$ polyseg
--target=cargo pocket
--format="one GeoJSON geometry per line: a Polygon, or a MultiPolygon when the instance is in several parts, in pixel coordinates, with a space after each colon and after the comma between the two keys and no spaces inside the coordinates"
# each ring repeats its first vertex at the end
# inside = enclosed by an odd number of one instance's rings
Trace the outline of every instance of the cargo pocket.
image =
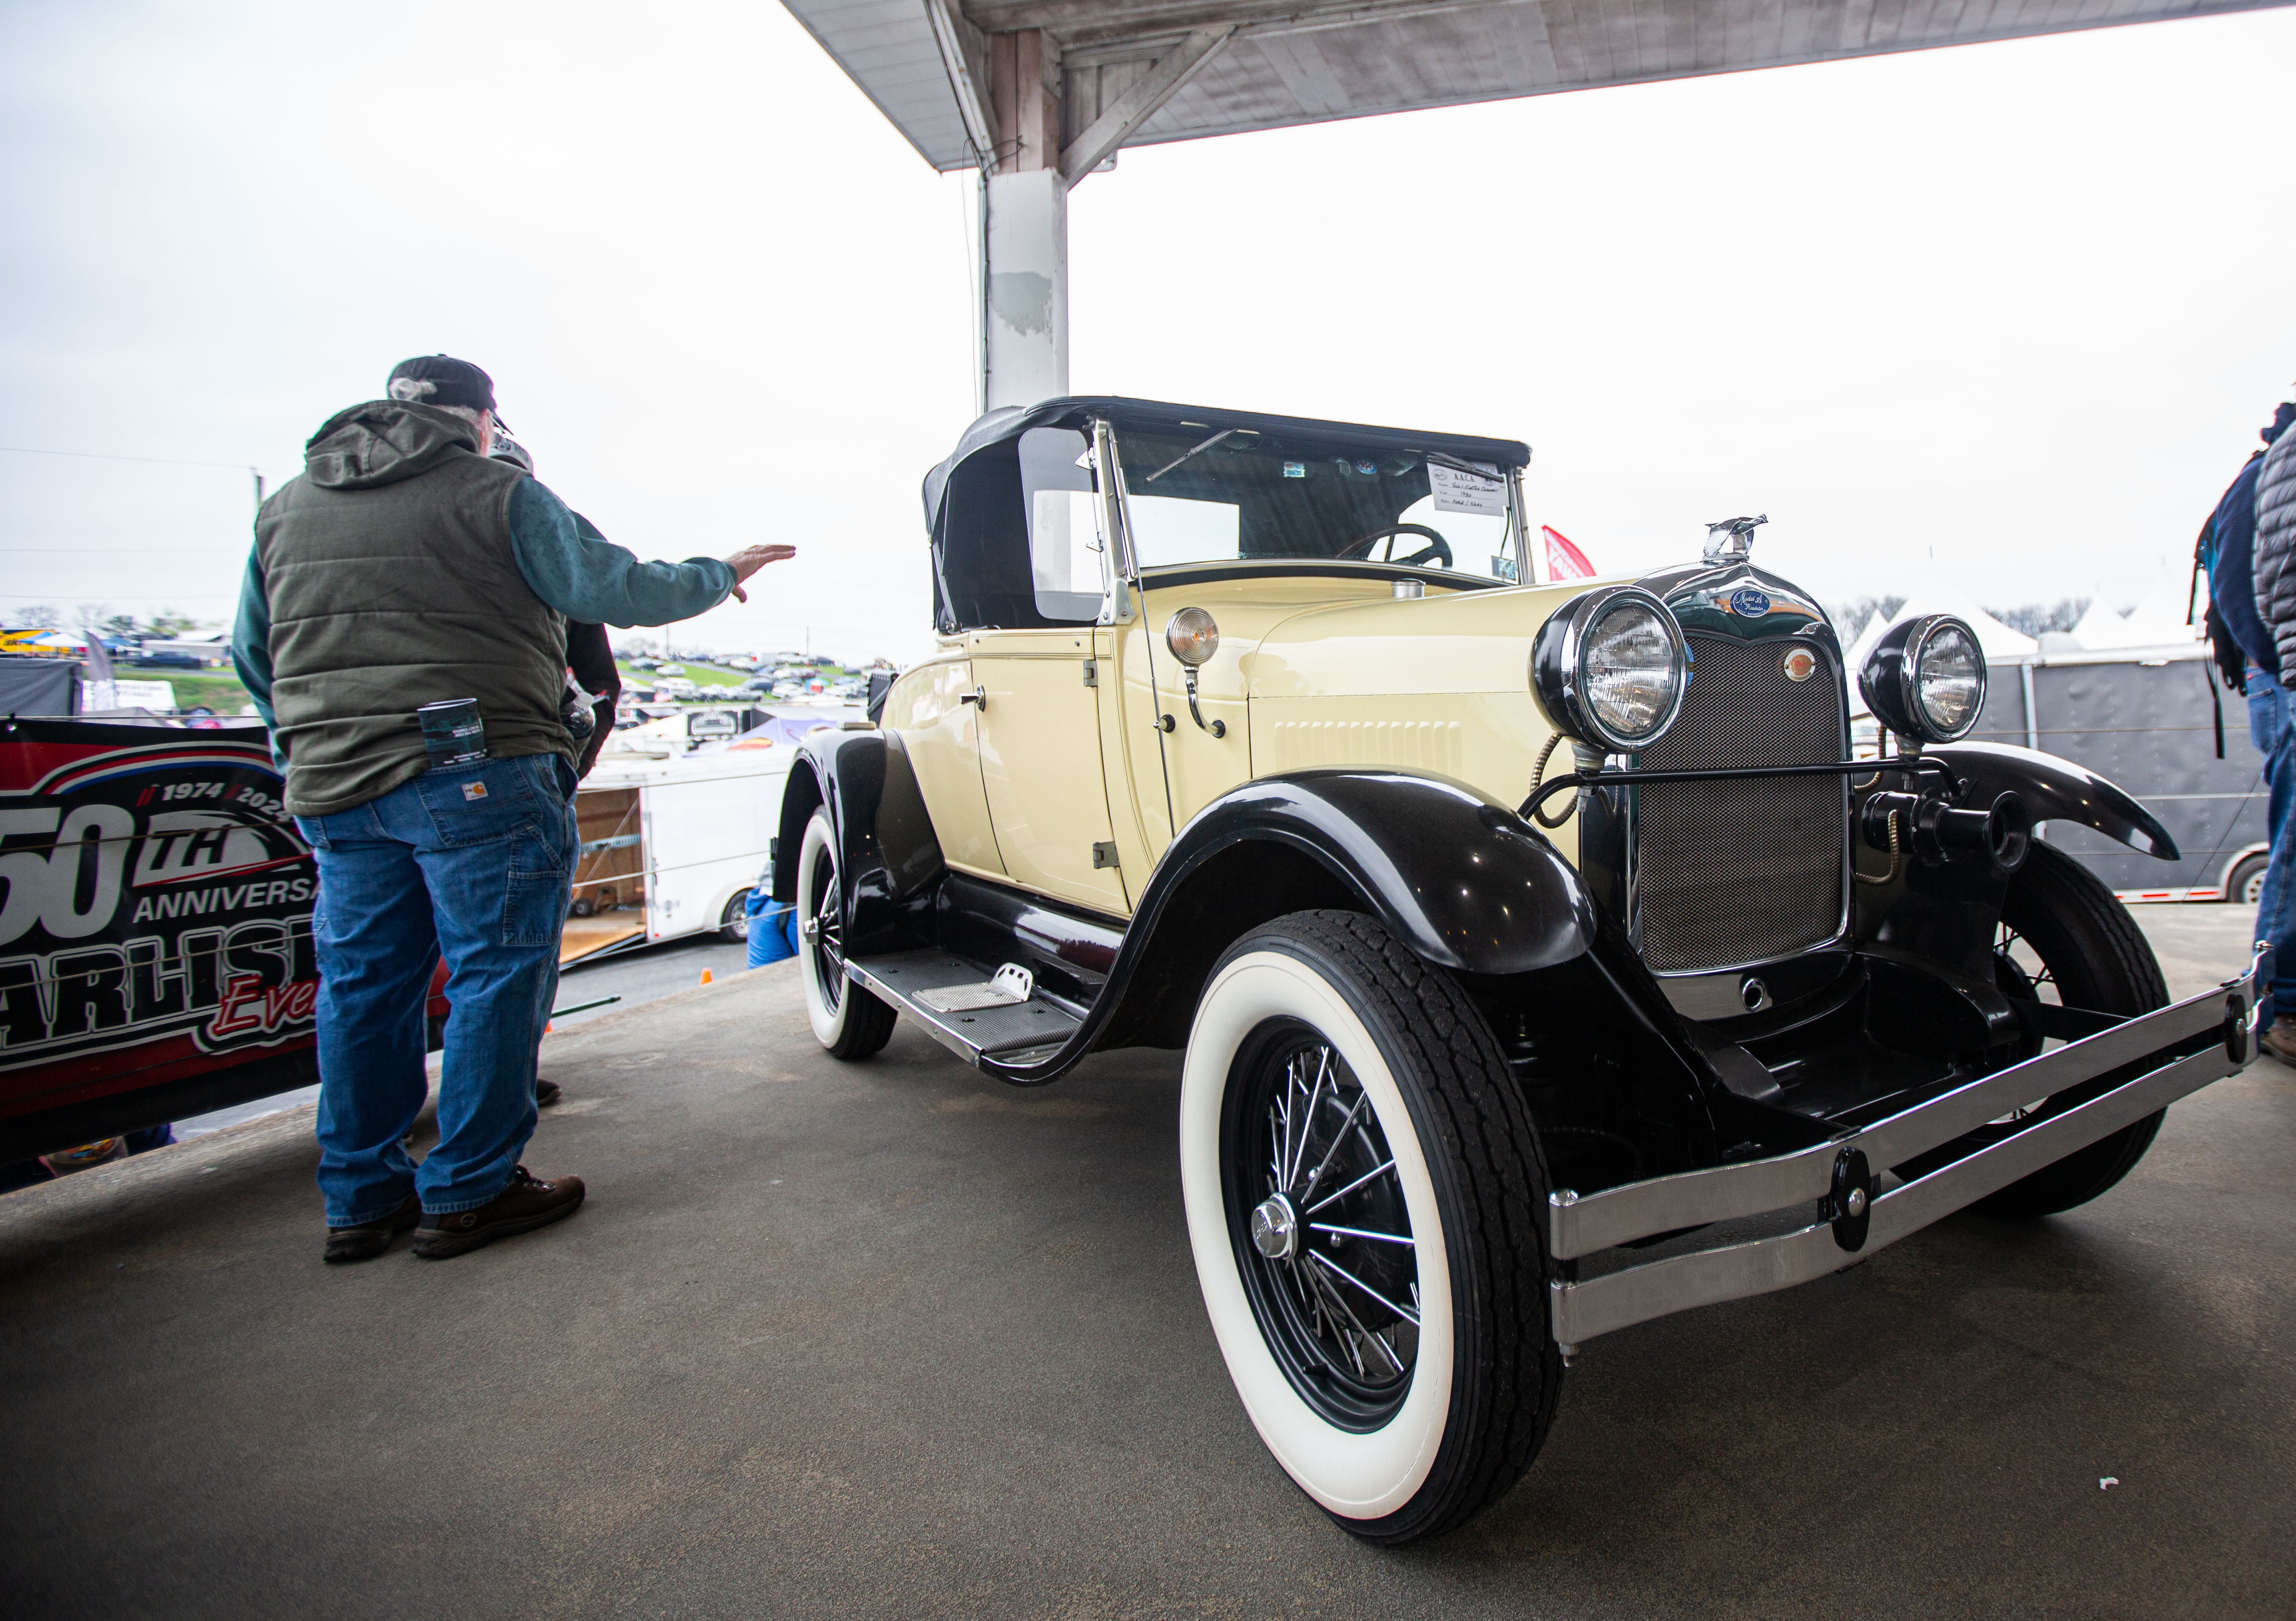
{"type": "Polygon", "coordinates": [[[506,877],[502,942],[507,946],[551,945],[557,942],[567,913],[578,836],[572,809],[562,802],[554,806],[543,805],[537,819],[522,827],[506,877]]]}
{"type": "Polygon", "coordinates": [[[532,871],[513,868],[506,875],[501,942],[507,946],[542,946],[555,943],[565,917],[570,893],[570,874],[563,869],[532,871]]]}

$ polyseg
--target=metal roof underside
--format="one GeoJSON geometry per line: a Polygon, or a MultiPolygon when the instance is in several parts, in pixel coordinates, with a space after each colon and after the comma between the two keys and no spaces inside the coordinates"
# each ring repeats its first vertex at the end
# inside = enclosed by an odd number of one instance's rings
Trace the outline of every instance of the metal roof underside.
{"type": "Polygon", "coordinates": [[[2292,0],[1374,0],[1318,5],[1303,0],[784,0],[791,11],[930,163],[945,171],[977,164],[930,10],[937,3],[960,14],[969,53],[989,34],[1039,28],[1056,53],[1063,142],[1072,139],[1196,29],[1234,30],[1122,144],[1141,145],[1412,110],[2261,8],[2292,0]]]}

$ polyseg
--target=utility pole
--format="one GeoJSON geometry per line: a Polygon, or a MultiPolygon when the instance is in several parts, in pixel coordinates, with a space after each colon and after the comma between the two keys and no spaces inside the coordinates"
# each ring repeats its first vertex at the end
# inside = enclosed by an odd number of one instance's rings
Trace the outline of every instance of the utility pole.
{"type": "Polygon", "coordinates": [[[255,507],[258,515],[266,496],[266,481],[263,474],[251,465],[249,469],[252,479],[255,507]]]}

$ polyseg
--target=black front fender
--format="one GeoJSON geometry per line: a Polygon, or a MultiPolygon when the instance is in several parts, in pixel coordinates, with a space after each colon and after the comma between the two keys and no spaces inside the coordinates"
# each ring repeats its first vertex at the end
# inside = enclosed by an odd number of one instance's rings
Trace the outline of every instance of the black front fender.
{"type": "Polygon", "coordinates": [[[1062,1049],[1030,1064],[981,1059],[984,1071],[1022,1085],[1054,1081],[1095,1047],[1181,1037],[1211,964],[1242,934],[1283,911],[1352,901],[1378,917],[1422,959],[1463,974],[1502,977],[1548,968],[1587,955],[1598,932],[1595,907],[1576,872],[1550,843],[1513,813],[1451,779],[1398,772],[1335,769],[1253,780],[1202,809],[1168,849],[1144,890],[1098,1000],[1062,1049]]]}
{"type": "Polygon", "coordinates": [[[2139,801],[2104,778],[2061,757],[2014,745],[1978,742],[1933,746],[1925,753],[1942,761],[1970,786],[1964,804],[1988,805],[2001,792],[2014,791],[2022,797],[2033,822],[2067,819],[2090,827],[2139,852],[2170,861],[2179,860],[2179,851],[2167,829],[2139,801]]]}
{"type": "Polygon", "coordinates": [[[1332,768],[1252,781],[1207,806],[1180,831],[1148,886],[1137,916],[1152,924],[1165,900],[1210,859],[1235,843],[1259,839],[1287,844],[1311,856],[1349,888],[1424,960],[1456,971],[1502,976],[1547,967],[1583,954],[1595,936],[1594,904],[1576,872],[1550,843],[1513,813],[1447,778],[1332,768]]]}

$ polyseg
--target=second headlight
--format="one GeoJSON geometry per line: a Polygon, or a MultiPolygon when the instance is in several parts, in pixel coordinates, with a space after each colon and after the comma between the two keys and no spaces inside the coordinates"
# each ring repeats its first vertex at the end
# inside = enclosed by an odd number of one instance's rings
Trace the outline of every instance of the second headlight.
{"type": "Polygon", "coordinates": [[[1985,704],[1987,671],[1981,644],[1968,623],[1951,615],[1925,615],[1892,626],[1874,647],[1859,677],[1860,690],[1876,720],[1893,734],[1927,743],[1950,743],[1966,735],[1977,722],[1985,704]]]}
{"type": "Polygon", "coordinates": [[[1542,628],[1533,651],[1533,682],[1553,721],[1582,742],[1611,753],[1636,753],[1655,741],[1679,713],[1686,688],[1688,654],[1679,625],[1659,597],[1636,587],[1600,588],[1562,606],[1542,628]]]}

